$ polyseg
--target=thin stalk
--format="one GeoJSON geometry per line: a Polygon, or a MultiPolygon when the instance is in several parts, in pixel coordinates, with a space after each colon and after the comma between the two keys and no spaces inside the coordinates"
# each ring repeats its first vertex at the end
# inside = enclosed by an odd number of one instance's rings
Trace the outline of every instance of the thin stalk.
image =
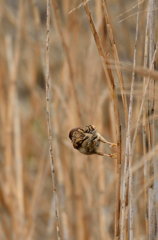
{"type": "MultiPolygon", "coordinates": [[[[149,67],[154,70],[154,62],[152,62],[153,54],[154,54],[155,34],[155,16],[156,0],[150,0],[149,3],[149,67]]],[[[156,223],[156,217],[155,200],[156,202],[155,195],[154,184],[154,180],[153,180],[149,188],[149,203],[148,201],[149,206],[148,211],[149,209],[149,239],[151,240],[155,239],[156,233],[155,227],[156,223]]],[[[154,115],[155,109],[155,81],[154,79],[150,79],[149,86],[149,91],[148,108],[148,112],[149,116],[150,116],[154,115]]],[[[148,138],[149,142],[149,150],[151,150],[154,146],[154,129],[155,131],[154,122],[154,117],[153,119],[149,121],[149,128],[148,126],[149,132],[148,138]]],[[[154,177],[154,158],[152,158],[149,165],[149,176],[150,178],[154,177]]]]}
{"type": "Polygon", "coordinates": [[[49,91],[49,84],[50,86],[49,79],[49,40],[50,22],[50,0],[47,0],[47,9],[46,28],[46,104],[47,122],[48,135],[49,145],[49,149],[50,159],[52,178],[53,188],[53,192],[55,200],[55,212],[56,216],[57,232],[58,240],[62,239],[61,238],[61,233],[59,223],[58,204],[58,199],[56,190],[56,186],[55,171],[54,164],[53,151],[52,144],[51,127],[50,110],[49,91]]]}
{"type": "MultiPolygon", "coordinates": [[[[154,51],[154,47],[155,31],[155,11],[154,9],[156,2],[155,0],[151,0],[149,3],[149,67],[152,69],[154,69],[154,62],[152,62],[152,59],[154,51]]],[[[155,99],[155,81],[154,79],[150,79],[149,86],[149,116],[154,115],[155,99]]],[[[150,145],[152,149],[154,145],[154,117],[153,119],[149,121],[149,147],[150,145]]],[[[151,164],[150,169],[150,174],[152,175],[154,174],[154,170],[153,166],[155,165],[151,164]]],[[[153,188],[153,183],[151,187],[153,188]]]]}
{"type": "MultiPolygon", "coordinates": [[[[62,155],[58,143],[61,136],[60,135],[60,118],[59,120],[57,116],[53,118],[53,127],[54,125],[53,132],[53,136],[54,142],[53,140],[55,150],[56,150],[54,154],[55,154],[56,162],[56,170],[58,178],[57,179],[57,185],[59,186],[58,190],[58,194],[60,201],[60,207],[59,205],[60,213],[61,223],[62,233],[63,239],[66,240],[70,239],[69,226],[67,213],[66,208],[66,203],[63,199],[67,198],[66,197],[65,192],[65,187],[64,182],[65,184],[64,172],[63,168],[62,155]]],[[[55,108],[52,103],[52,112],[56,113],[55,112],[55,108]]],[[[54,114],[53,114],[54,116],[56,115],[54,114]]]]}
{"type": "MultiPolygon", "coordinates": [[[[148,237],[149,235],[149,231],[148,214],[148,189],[149,188],[145,187],[147,183],[148,179],[148,174],[147,165],[144,161],[144,190],[145,208],[145,215],[146,229],[146,233],[148,237]]],[[[148,53],[149,35],[149,13],[148,11],[147,16],[146,30],[145,37],[145,41],[144,58],[144,67],[147,67],[148,61],[148,53]]],[[[147,138],[146,133],[147,135],[146,118],[146,103],[144,103],[143,108],[143,152],[144,156],[145,156],[147,152],[146,145],[147,138]]],[[[144,81],[143,86],[143,90],[144,92],[146,81],[147,81],[147,77],[144,77],[143,80],[144,81]]]]}
{"type": "Polygon", "coordinates": [[[121,240],[124,240],[125,236],[125,225],[126,201],[128,185],[128,178],[129,180],[129,210],[130,218],[129,222],[130,228],[130,232],[129,236],[130,240],[134,239],[133,238],[133,208],[132,203],[133,199],[132,182],[132,173],[131,169],[132,161],[131,142],[130,132],[131,132],[132,109],[133,107],[133,97],[134,87],[135,77],[135,73],[134,69],[136,65],[136,51],[138,36],[139,16],[140,1],[138,1],[138,10],[136,26],[135,43],[134,53],[133,62],[133,67],[132,78],[130,96],[130,101],[128,117],[128,123],[126,141],[125,161],[124,168],[124,176],[123,183],[122,202],[122,210],[121,229],[121,240]],[[129,167],[128,164],[128,157],[129,159],[129,167]]]}
{"type": "MultiPolygon", "coordinates": [[[[154,62],[152,62],[152,59],[154,51],[155,27],[155,11],[154,9],[156,5],[156,1],[155,0],[151,0],[149,3],[149,67],[152,69],[154,69],[154,62]]],[[[155,81],[154,79],[150,79],[149,86],[149,106],[148,112],[149,110],[149,116],[154,115],[155,99],[155,81]]],[[[153,119],[149,121],[149,147],[150,145],[152,149],[154,145],[154,117],[153,119]]],[[[153,175],[154,175],[154,171],[153,164],[151,164],[150,169],[150,174],[153,175]]],[[[154,182],[151,187],[153,188],[153,187],[154,182]]]]}

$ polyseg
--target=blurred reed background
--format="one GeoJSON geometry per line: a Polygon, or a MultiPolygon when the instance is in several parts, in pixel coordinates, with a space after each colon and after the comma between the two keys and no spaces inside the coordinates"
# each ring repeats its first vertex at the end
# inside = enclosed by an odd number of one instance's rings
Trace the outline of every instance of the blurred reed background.
{"type": "Polygon", "coordinates": [[[1,0],[0,5],[0,150],[0,240],[7,240],[17,239],[24,240],[58,239],[71,240],[154,239],[157,234],[156,225],[157,200],[156,196],[157,188],[157,143],[158,139],[157,130],[157,85],[158,75],[156,71],[149,72],[138,66],[144,66],[152,70],[153,55],[157,38],[158,26],[154,19],[157,19],[157,7],[154,1],[132,1],[116,0],[106,1],[107,8],[102,0],[90,0],[84,5],[80,5],[83,1],[63,0],[51,0],[50,11],[49,62],[50,60],[49,74],[50,120],[51,118],[53,154],[56,184],[57,199],[54,199],[49,157],[49,148],[46,115],[46,23],[47,1],[1,0]],[[83,127],[90,124],[95,125],[100,133],[109,141],[118,143],[118,149],[110,149],[107,144],[100,146],[105,153],[121,151],[117,160],[99,156],[85,156],[74,149],[68,137],[69,131],[73,128],[79,126],[83,127]],[[104,50],[110,56],[102,54],[101,62],[87,16],[90,17],[87,5],[88,4],[95,26],[104,50]],[[142,99],[144,99],[143,110],[143,115],[140,119],[140,126],[137,125],[142,99]],[[127,116],[129,107],[132,103],[133,96],[133,103],[132,118],[127,116]],[[119,136],[119,121],[116,117],[118,111],[120,118],[121,136],[119,136]],[[113,78],[115,84],[109,92],[113,78]],[[135,149],[133,138],[137,134],[135,149]],[[55,211],[57,202],[58,207],[57,217],[55,211]],[[110,76],[110,85],[107,80],[107,75],[110,76]],[[147,94],[143,97],[146,85],[147,94]],[[125,86],[120,86],[122,80],[125,86]],[[105,77],[104,70],[108,69],[105,77]],[[130,83],[134,83],[133,90],[130,83]],[[133,67],[136,72],[132,73],[133,67]]]}

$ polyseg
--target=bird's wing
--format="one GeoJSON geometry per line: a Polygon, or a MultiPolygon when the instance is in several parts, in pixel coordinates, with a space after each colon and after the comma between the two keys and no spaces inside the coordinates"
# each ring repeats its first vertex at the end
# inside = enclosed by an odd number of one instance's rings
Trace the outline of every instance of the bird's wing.
{"type": "Polygon", "coordinates": [[[73,144],[73,147],[77,149],[82,145],[83,141],[84,141],[89,138],[84,132],[84,129],[82,128],[78,128],[77,130],[73,132],[72,140],[73,144]]]}
{"type": "Polygon", "coordinates": [[[89,125],[84,128],[84,133],[88,133],[92,134],[96,133],[97,128],[93,125],[89,125]]]}

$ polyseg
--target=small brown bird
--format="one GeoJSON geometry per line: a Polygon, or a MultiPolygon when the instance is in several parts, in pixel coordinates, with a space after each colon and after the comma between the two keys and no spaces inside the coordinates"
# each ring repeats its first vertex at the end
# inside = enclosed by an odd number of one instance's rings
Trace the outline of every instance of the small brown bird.
{"type": "Polygon", "coordinates": [[[99,147],[101,142],[106,143],[110,145],[110,147],[117,146],[115,143],[112,143],[105,140],[97,131],[96,127],[94,125],[90,125],[83,128],[80,127],[72,129],[69,134],[69,138],[70,138],[73,144],[73,147],[79,151],[83,154],[87,155],[96,154],[103,156],[106,156],[116,158],[116,153],[114,154],[106,154],[99,151],[98,150],[99,147]]]}

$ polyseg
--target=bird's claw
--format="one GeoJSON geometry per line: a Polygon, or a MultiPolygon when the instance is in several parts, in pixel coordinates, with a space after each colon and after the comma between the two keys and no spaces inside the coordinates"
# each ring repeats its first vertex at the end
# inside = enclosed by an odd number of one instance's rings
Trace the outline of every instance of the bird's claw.
{"type": "Polygon", "coordinates": [[[116,159],[117,159],[117,153],[112,153],[114,154],[109,154],[110,157],[116,159]]]}
{"type": "Polygon", "coordinates": [[[118,145],[114,143],[111,143],[109,147],[112,148],[112,147],[116,147],[118,145]]]}

